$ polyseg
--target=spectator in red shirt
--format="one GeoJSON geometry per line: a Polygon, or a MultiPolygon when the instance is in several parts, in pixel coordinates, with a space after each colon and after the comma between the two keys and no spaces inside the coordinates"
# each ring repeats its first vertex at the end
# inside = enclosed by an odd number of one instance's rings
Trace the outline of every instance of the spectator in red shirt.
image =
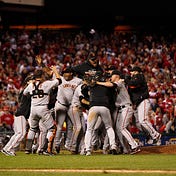
{"type": "Polygon", "coordinates": [[[2,115],[0,117],[0,124],[2,125],[4,125],[8,128],[6,129],[12,130],[13,128],[14,117],[9,111],[9,107],[8,106],[4,106],[2,115]]]}

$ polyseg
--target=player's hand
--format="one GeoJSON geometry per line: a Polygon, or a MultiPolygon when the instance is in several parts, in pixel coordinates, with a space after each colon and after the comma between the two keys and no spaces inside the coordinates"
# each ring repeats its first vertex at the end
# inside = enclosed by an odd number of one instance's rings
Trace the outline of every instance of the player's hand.
{"type": "Polygon", "coordinates": [[[40,65],[42,63],[42,59],[40,55],[37,55],[35,58],[36,62],[40,65]]]}
{"type": "Polygon", "coordinates": [[[53,72],[55,74],[56,78],[60,79],[60,75],[57,70],[57,67],[53,65],[51,66],[50,67],[50,68],[53,72]]]}
{"type": "Polygon", "coordinates": [[[50,69],[54,71],[58,70],[57,69],[56,66],[52,65],[51,67],[50,65],[50,69]]]}
{"type": "Polygon", "coordinates": [[[55,65],[51,65],[53,66],[50,66],[50,68],[54,73],[58,73],[57,67],[55,65]]]}

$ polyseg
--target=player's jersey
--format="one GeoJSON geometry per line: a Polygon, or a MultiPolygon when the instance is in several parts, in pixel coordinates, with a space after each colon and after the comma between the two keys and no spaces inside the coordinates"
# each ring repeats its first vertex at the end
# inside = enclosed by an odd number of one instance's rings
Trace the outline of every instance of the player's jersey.
{"type": "Polygon", "coordinates": [[[100,65],[97,65],[95,68],[93,65],[92,66],[88,60],[86,61],[81,64],[77,65],[73,67],[72,66],[72,70],[78,75],[78,77],[82,79],[84,76],[85,72],[89,71],[90,70],[94,70],[103,72],[103,70],[100,65]]]}
{"type": "Polygon", "coordinates": [[[111,88],[105,86],[97,85],[98,84],[94,85],[96,86],[90,87],[90,108],[94,106],[104,106],[110,109],[111,109],[111,104],[110,100],[111,102],[109,95],[109,91],[110,93],[111,88]]]}
{"type": "Polygon", "coordinates": [[[35,82],[35,85],[34,83],[30,83],[24,90],[24,95],[27,95],[25,94],[30,93],[31,97],[31,106],[48,105],[49,103],[49,94],[51,90],[54,86],[58,86],[59,84],[59,80],[57,79],[53,79],[55,80],[47,80],[41,83],[38,81],[35,82]]]}
{"type": "Polygon", "coordinates": [[[120,91],[118,93],[115,103],[116,107],[117,107],[128,104],[132,104],[130,97],[124,83],[115,82],[115,85],[116,83],[120,91]]]}
{"type": "Polygon", "coordinates": [[[74,92],[77,86],[81,84],[82,83],[82,79],[81,79],[77,77],[73,77],[73,79],[69,81],[67,81],[63,78],[65,77],[61,77],[62,82],[58,87],[57,98],[56,98],[59,103],[65,105],[65,106],[69,106],[71,103],[74,92]]]}
{"type": "Polygon", "coordinates": [[[25,95],[24,96],[23,91],[21,91],[19,95],[19,104],[17,109],[14,115],[16,116],[20,116],[22,115],[27,119],[28,119],[30,114],[31,100],[31,96],[29,94],[25,95]]]}
{"type": "Polygon", "coordinates": [[[82,89],[81,90],[82,84],[80,84],[80,86],[79,84],[75,90],[74,95],[73,94],[71,105],[73,106],[77,106],[75,107],[81,108],[82,107],[81,104],[79,97],[84,95],[82,93],[81,91],[82,89]]]}
{"type": "Polygon", "coordinates": [[[147,83],[143,74],[137,74],[133,76],[132,76],[130,80],[127,81],[128,89],[128,90],[132,103],[138,106],[144,99],[148,99],[149,97],[149,93],[147,83]]]}

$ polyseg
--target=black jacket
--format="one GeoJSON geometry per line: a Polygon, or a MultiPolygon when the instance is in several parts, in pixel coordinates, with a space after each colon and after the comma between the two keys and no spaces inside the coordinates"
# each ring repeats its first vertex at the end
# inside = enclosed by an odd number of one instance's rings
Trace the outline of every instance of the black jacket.
{"type": "Polygon", "coordinates": [[[16,116],[20,116],[23,115],[27,121],[27,118],[28,120],[30,113],[31,101],[31,97],[28,93],[28,95],[24,95],[22,90],[19,95],[19,104],[17,109],[14,115],[16,116]]]}
{"type": "Polygon", "coordinates": [[[95,86],[89,88],[90,93],[90,97],[89,99],[90,103],[90,107],[95,106],[103,106],[107,107],[110,111],[115,107],[115,103],[112,99],[113,96],[115,92],[115,89],[114,88],[110,88],[105,86],[95,84],[95,86]]]}
{"type": "Polygon", "coordinates": [[[131,77],[127,80],[126,81],[127,86],[130,97],[133,104],[137,106],[145,99],[148,99],[149,97],[149,93],[147,83],[143,74],[140,73],[140,74],[135,75],[131,77]]]}
{"type": "Polygon", "coordinates": [[[102,71],[103,73],[103,70],[100,65],[97,65],[97,67],[95,67],[92,65],[91,64],[88,60],[84,62],[83,63],[72,67],[73,72],[80,78],[82,79],[85,73],[86,72],[90,70],[102,71]]]}

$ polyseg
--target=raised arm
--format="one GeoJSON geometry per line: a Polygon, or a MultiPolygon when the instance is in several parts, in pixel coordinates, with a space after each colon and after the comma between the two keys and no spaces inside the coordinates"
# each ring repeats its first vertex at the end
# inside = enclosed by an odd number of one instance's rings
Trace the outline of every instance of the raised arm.
{"type": "Polygon", "coordinates": [[[56,66],[52,66],[50,67],[53,72],[55,75],[57,79],[61,79],[60,75],[57,70],[56,66]]]}
{"type": "Polygon", "coordinates": [[[45,67],[45,65],[42,61],[42,59],[40,55],[36,55],[35,60],[38,66],[41,67],[45,67]]]}
{"type": "Polygon", "coordinates": [[[114,87],[115,84],[109,81],[105,82],[101,82],[97,81],[96,84],[108,87],[114,87]]]}

